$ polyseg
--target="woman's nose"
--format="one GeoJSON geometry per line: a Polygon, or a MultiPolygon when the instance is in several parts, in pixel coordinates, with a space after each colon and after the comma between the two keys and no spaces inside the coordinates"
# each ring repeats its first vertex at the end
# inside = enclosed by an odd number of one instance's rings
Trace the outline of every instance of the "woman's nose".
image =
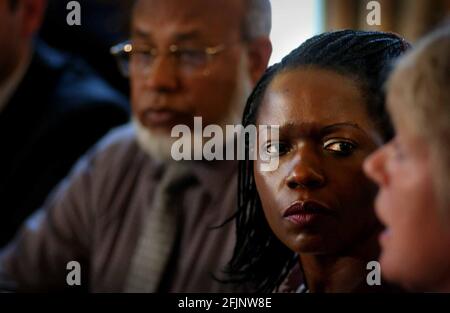
{"type": "Polygon", "coordinates": [[[292,189],[302,188],[305,189],[312,189],[319,188],[324,185],[325,181],[325,176],[320,165],[320,162],[317,157],[310,153],[304,151],[299,153],[298,157],[295,162],[296,162],[291,171],[290,175],[287,177],[286,182],[287,186],[292,189]]]}
{"type": "Polygon", "coordinates": [[[379,185],[383,185],[387,183],[388,180],[385,168],[387,150],[388,146],[383,146],[370,155],[364,162],[363,167],[364,171],[369,178],[379,185]]]}

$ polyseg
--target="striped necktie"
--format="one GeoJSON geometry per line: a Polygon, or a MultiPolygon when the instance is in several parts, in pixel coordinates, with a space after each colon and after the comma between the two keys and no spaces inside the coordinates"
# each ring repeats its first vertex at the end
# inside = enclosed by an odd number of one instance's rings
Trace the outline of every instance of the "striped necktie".
{"type": "Polygon", "coordinates": [[[164,274],[176,240],[177,232],[177,224],[178,205],[174,203],[174,199],[181,190],[190,184],[195,177],[191,172],[189,167],[185,165],[183,166],[179,163],[169,164],[160,182],[156,189],[152,206],[145,219],[142,233],[140,237],[132,260],[125,291],[133,293],[144,293],[157,292],[164,274]]]}

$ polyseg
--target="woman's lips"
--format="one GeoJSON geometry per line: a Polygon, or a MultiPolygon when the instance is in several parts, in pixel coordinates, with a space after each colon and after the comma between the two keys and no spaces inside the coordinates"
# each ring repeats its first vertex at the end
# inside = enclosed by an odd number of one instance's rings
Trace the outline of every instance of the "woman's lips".
{"type": "Polygon", "coordinates": [[[327,206],[316,201],[307,200],[309,201],[297,201],[290,205],[284,212],[283,217],[295,224],[301,226],[306,226],[309,224],[313,223],[318,219],[325,216],[336,216],[336,212],[332,210],[327,206]]]}

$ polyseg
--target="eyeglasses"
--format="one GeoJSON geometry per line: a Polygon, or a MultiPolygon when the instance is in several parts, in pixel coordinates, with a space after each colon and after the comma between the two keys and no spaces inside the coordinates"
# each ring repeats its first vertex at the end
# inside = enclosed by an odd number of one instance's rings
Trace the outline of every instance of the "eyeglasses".
{"type": "Polygon", "coordinates": [[[120,70],[125,77],[129,77],[130,71],[140,75],[148,75],[152,69],[156,59],[161,55],[173,57],[176,63],[177,70],[184,76],[203,75],[208,72],[207,70],[212,58],[225,50],[225,44],[203,48],[191,48],[174,45],[170,45],[167,51],[162,53],[156,48],[144,45],[133,45],[130,41],[126,41],[111,48],[110,52],[117,60],[120,70]]]}

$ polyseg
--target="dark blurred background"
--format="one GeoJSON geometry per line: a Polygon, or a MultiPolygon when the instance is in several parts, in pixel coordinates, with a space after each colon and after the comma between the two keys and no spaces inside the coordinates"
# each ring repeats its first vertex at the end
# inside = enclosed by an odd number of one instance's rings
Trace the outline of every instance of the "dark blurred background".
{"type": "MultiPolygon", "coordinates": [[[[370,0],[272,0],[273,14],[273,25],[272,38],[274,45],[274,51],[271,63],[276,62],[306,39],[320,32],[347,28],[356,29],[370,29],[396,32],[413,42],[437,26],[443,23],[450,18],[450,0],[377,0],[381,7],[382,21],[381,26],[369,26],[366,21],[368,12],[366,8],[370,0]]],[[[65,8],[69,0],[49,0],[47,15],[41,33],[42,38],[52,46],[81,55],[94,68],[113,86],[125,94],[129,94],[127,81],[120,74],[113,58],[109,53],[110,47],[115,44],[128,38],[129,18],[133,0],[79,0],[82,10],[82,26],[69,26],[66,22],[66,17],[69,11],[65,8]]]]}
{"type": "Polygon", "coordinates": [[[53,0],[49,0],[47,14],[41,32],[41,37],[49,44],[54,47],[80,55],[102,76],[114,87],[118,89],[127,96],[129,92],[127,80],[120,75],[114,59],[109,52],[110,47],[127,38],[128,36],[130,10],[133,0],[79,0],[81,7],[81,26],[69,26],[65,20],[69,11],[65,8],[70,1],[53,0]]]}

